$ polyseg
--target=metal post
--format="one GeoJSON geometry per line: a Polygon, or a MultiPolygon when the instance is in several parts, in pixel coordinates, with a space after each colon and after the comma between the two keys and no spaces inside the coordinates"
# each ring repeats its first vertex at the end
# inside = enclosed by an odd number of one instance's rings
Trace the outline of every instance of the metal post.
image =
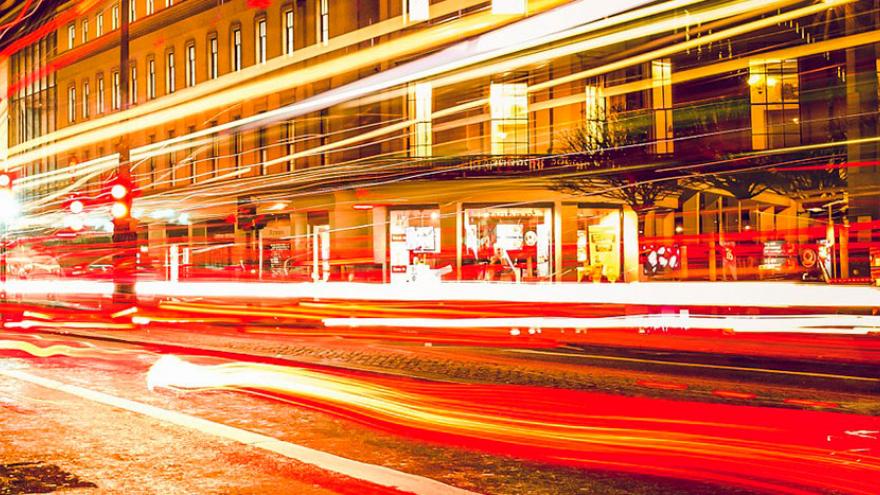
{"type": "MultiPolygon", "coordinates": [[[[134,278],[136,274],[133,252],[136,246],[136,231],[132,228],[130,214],[114,222],[113,242],[115,254],[113,258],[114,264],[114,288],[113,301],[119,303],[135,302],[134,287],[134,278]]],[[[121,16],[120,32],[119,95],[120,100],[119,111],[124,112],[129,108],[129,80],[130,76],[129,59],[129,44],[130,0],[120,0],[121,16]]],[[[117,177],[124,183],[131,183],[131,173],[130,169],[129,136],[125,132],[121,137],[117,148],[118,156],[117,177]]]]}
{"type": "Polygon", "coordinates": [[[258,280],[263,280],[263,265],[264,261],[263,244],[263,232],[261,228],[257,233],[258,243],[257,241],[258,257],[258,280]]]}
{"type": "Polygon", "coordinates": [[[7,280],[7,225],[5,221],[1,221],[0,224],[0,239],[2,239],[2,249],[0,249],[0,283],[2,283],[2,291],[0,291],[0,298],[4,304],[7,299],[7,286],[6,288],[7,280]]]}

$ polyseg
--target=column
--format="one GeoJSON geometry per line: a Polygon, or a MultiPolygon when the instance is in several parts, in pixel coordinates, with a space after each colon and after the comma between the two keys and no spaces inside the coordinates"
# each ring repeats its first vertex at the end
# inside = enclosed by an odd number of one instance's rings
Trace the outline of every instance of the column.
{"type": "Polygon", "coordinates": [[[635,282],[640,280],[639,259],[638,224],[638,215],[634,210],[627,206],[622,211],[622,226],[621,233],[623,252],[623,280],[626,282],[635,282]]]}

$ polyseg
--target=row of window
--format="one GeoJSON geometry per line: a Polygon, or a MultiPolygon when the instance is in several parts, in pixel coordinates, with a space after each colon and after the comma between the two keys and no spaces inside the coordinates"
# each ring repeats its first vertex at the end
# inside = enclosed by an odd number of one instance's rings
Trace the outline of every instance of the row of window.
{"type": "MultiPolygon", "coordinates": [[[[78,118],[89,119],[90,88],[85,80],[82,90],[82,108],[78,117],[75,84],[68,88],[68,123],[75,123],[78,118]]],[[[255,20],[255,60],[258,65],[267,61],[267,43],[268,29],[266,17],[260,17],[255,20]]],[[[294,12],[292,7],[281,12],[282,38],[282,53],[288,55],[294,52],[294,12]]],[[[240,27],[233,27],[230,36],[230,71],[242,70],[242,33],[240,27]]],[[[318,13],[317,20],[318,41],[325,45],[329,40],[329,0],[317,0],[318,13]]],[[[219,77],[219,47],[216,32],[208,37],[208,53],[207,78],[212,79],[219,77]]],[[[194,41],[185,46],[185,87],[196,85],[196,49],[194,41]]],[[[165,94],[175,93],[177,87],[175,54],[173,49],[165,53],[165,94]]],[[[415,21],[429,19],[429,0],[404,0],[409,20],[415,21]]],[[[493,11],[500,13],[524,13],[526,0],[493,0],[493,11]]],[[[146,100],[156,98],[155,60],[150,58],[147,62],[146,100]]],[[[113,110],[121,108],[118,72],[113,72],[111,106],[113,110]]],[[[132,64],[130,78],[130,104],[137,103],[137,68],[132,64]]],[[[99,114],[104,113],[104,79],[98,75],[98,100],[95,111],[99,114]]],[[[111,30],[117,29],[119,22],[119,3],[111,6],[111,30]]],[[[76,36],[76,24],[69,24],[69,47],[73,48],[76,36]]],[[[104,12],[96,14],[97,35],[102,36],[104,12]]],[[[146,0],[146,16],[155,12],[155,0],[146,0]]],[[[88,19],[82,19],[83,43],[88,40],[88,19]]],[[[132,0],[130,4],[130,20],[134,21],[137,17],[136,2],[132,0]]],[[[174,5],[173,0],[165,0],[165,7],[174,5]]]]}
{"type": "MultiPolygon", "coordinates": [[[[118,30],[120,23],[120,7],[118,3],[112,6],[110,10],[110,31],[118,30]]],[[[104,16],[105,12],[102,10],[95,15],[95,36],[100,38],[104,33],[104,16]]],[[[68,49],[74,48],[76,43],[76,22],[68,24],[68,49]]],[[[84,18],[81,22],[81,38],[83,45],[89,41],[89,18],[84,18]]],[[[134,22],[137,18],[137,1],[131,0],[129,4],[129,21],[134,22]]],[[[145,16],[155,14],[156,0],[145,0],[145,16]]],[[[164,0],[166,8],[174,5],[174,0],[164,0]]]]}
{"type": "MultiPolygon", "coordinates": [[[[264,17],[256,20],[255,27],[255,59],[258,64],[265,63],[267,59],[267,21],[264,17]]],[[[219,44],[216,32],[212,33],[207,40],[207,79],[216,79],[219,75],[219,44]]],[[[243,69],[242,48],[242,32],[240,27],[233,27],[230,36],[230,68],[233,72],[243,69]]],[[[197,82],[196,72],[197,56],[195,42],[189,42],[185,47],[184,83],[186,87],[194,86],[197,82]]],[[[171,49],[165,53],[165,94],[173,94],[177,88],[177,67],[175,51],[171,49]]],[[[294,48],[294,20],[293,9],[282,12],[283,32],[283,50],[286,55],[292,53],[294,48]]],[[[147,58],[146,100],[156,99],[157,94],[155,58],[147,58]]],[[[71,85],[68,90],[68,123],[74,123],[77,119],[76,85],[71,85]]],[[[90,101],[89,82],[84,80],[82,92],[82,109],[79,117],[85,119],[89,118],[89,105],[90,101]]],[[[132,63],[131,71],[129,104],[137,103],[137,67],[132,63]]],[[[113,81],[111,103],[113,111],[120,108],[118,72],[113,72],[113,81]]],[[[103,76],[97,75],[99,90],[96,111],[99,115],[104,112],[103,76]]]]}

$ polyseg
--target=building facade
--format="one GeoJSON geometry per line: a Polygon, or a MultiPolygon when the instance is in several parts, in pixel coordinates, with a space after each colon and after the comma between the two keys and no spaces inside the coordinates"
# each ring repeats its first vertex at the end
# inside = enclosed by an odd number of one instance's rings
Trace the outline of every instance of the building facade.
{"type": "Polygon", "coordinates": [[[877,5],[873,1],[779,2],[628,2],[591,11],[584,3],[552,0],[266,0],[130,0],[129,69],[120,74],[121,3],[109,0],[81,9],[75,1],[58,9],[56,30],[13,55],[9,63],[9,165],[20,171],[19,185],[42,229],[65,228],[65,201],[72,195],[87,199],[87,218],[77,236],[99,238],[107,223],[102,193],[119,166],[118,147],[127,142],[132,176],[139,191],[135,209],[145,253],[167,272],[172,262],[192,267],[190,273],[220,273],[232,266],[265,277],[402,281],[442,275],[446,279],[565,280],[636,280],[645,276],[715,279],[773,276],[772,260],[798,263],[801,249],[831,249],[836,277],[862,276],[880,215],[877,165],[878,55],[877,5]],[[662,184],[660,192],[638,189],[644,183],[662,184]],[[129,81],[129,97],[124,101],[122,77],[129,81]]]}

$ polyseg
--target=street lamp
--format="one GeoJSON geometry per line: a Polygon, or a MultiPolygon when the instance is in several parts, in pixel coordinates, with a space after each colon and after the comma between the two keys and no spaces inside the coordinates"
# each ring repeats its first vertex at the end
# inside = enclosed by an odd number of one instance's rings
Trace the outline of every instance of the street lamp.
{"type": "Polygon", "coordinates": [[[0,247],[0,283],[2,283],[2,291],[0,291],[0,296],[4,303],[6,299],[7,263],[7,238],[8,224],[16,218],[19,212],[19,206],[13,192],[13,177],[9,172],[0,173],[0,243],[2,243],[2,247],[0,247]]]}

